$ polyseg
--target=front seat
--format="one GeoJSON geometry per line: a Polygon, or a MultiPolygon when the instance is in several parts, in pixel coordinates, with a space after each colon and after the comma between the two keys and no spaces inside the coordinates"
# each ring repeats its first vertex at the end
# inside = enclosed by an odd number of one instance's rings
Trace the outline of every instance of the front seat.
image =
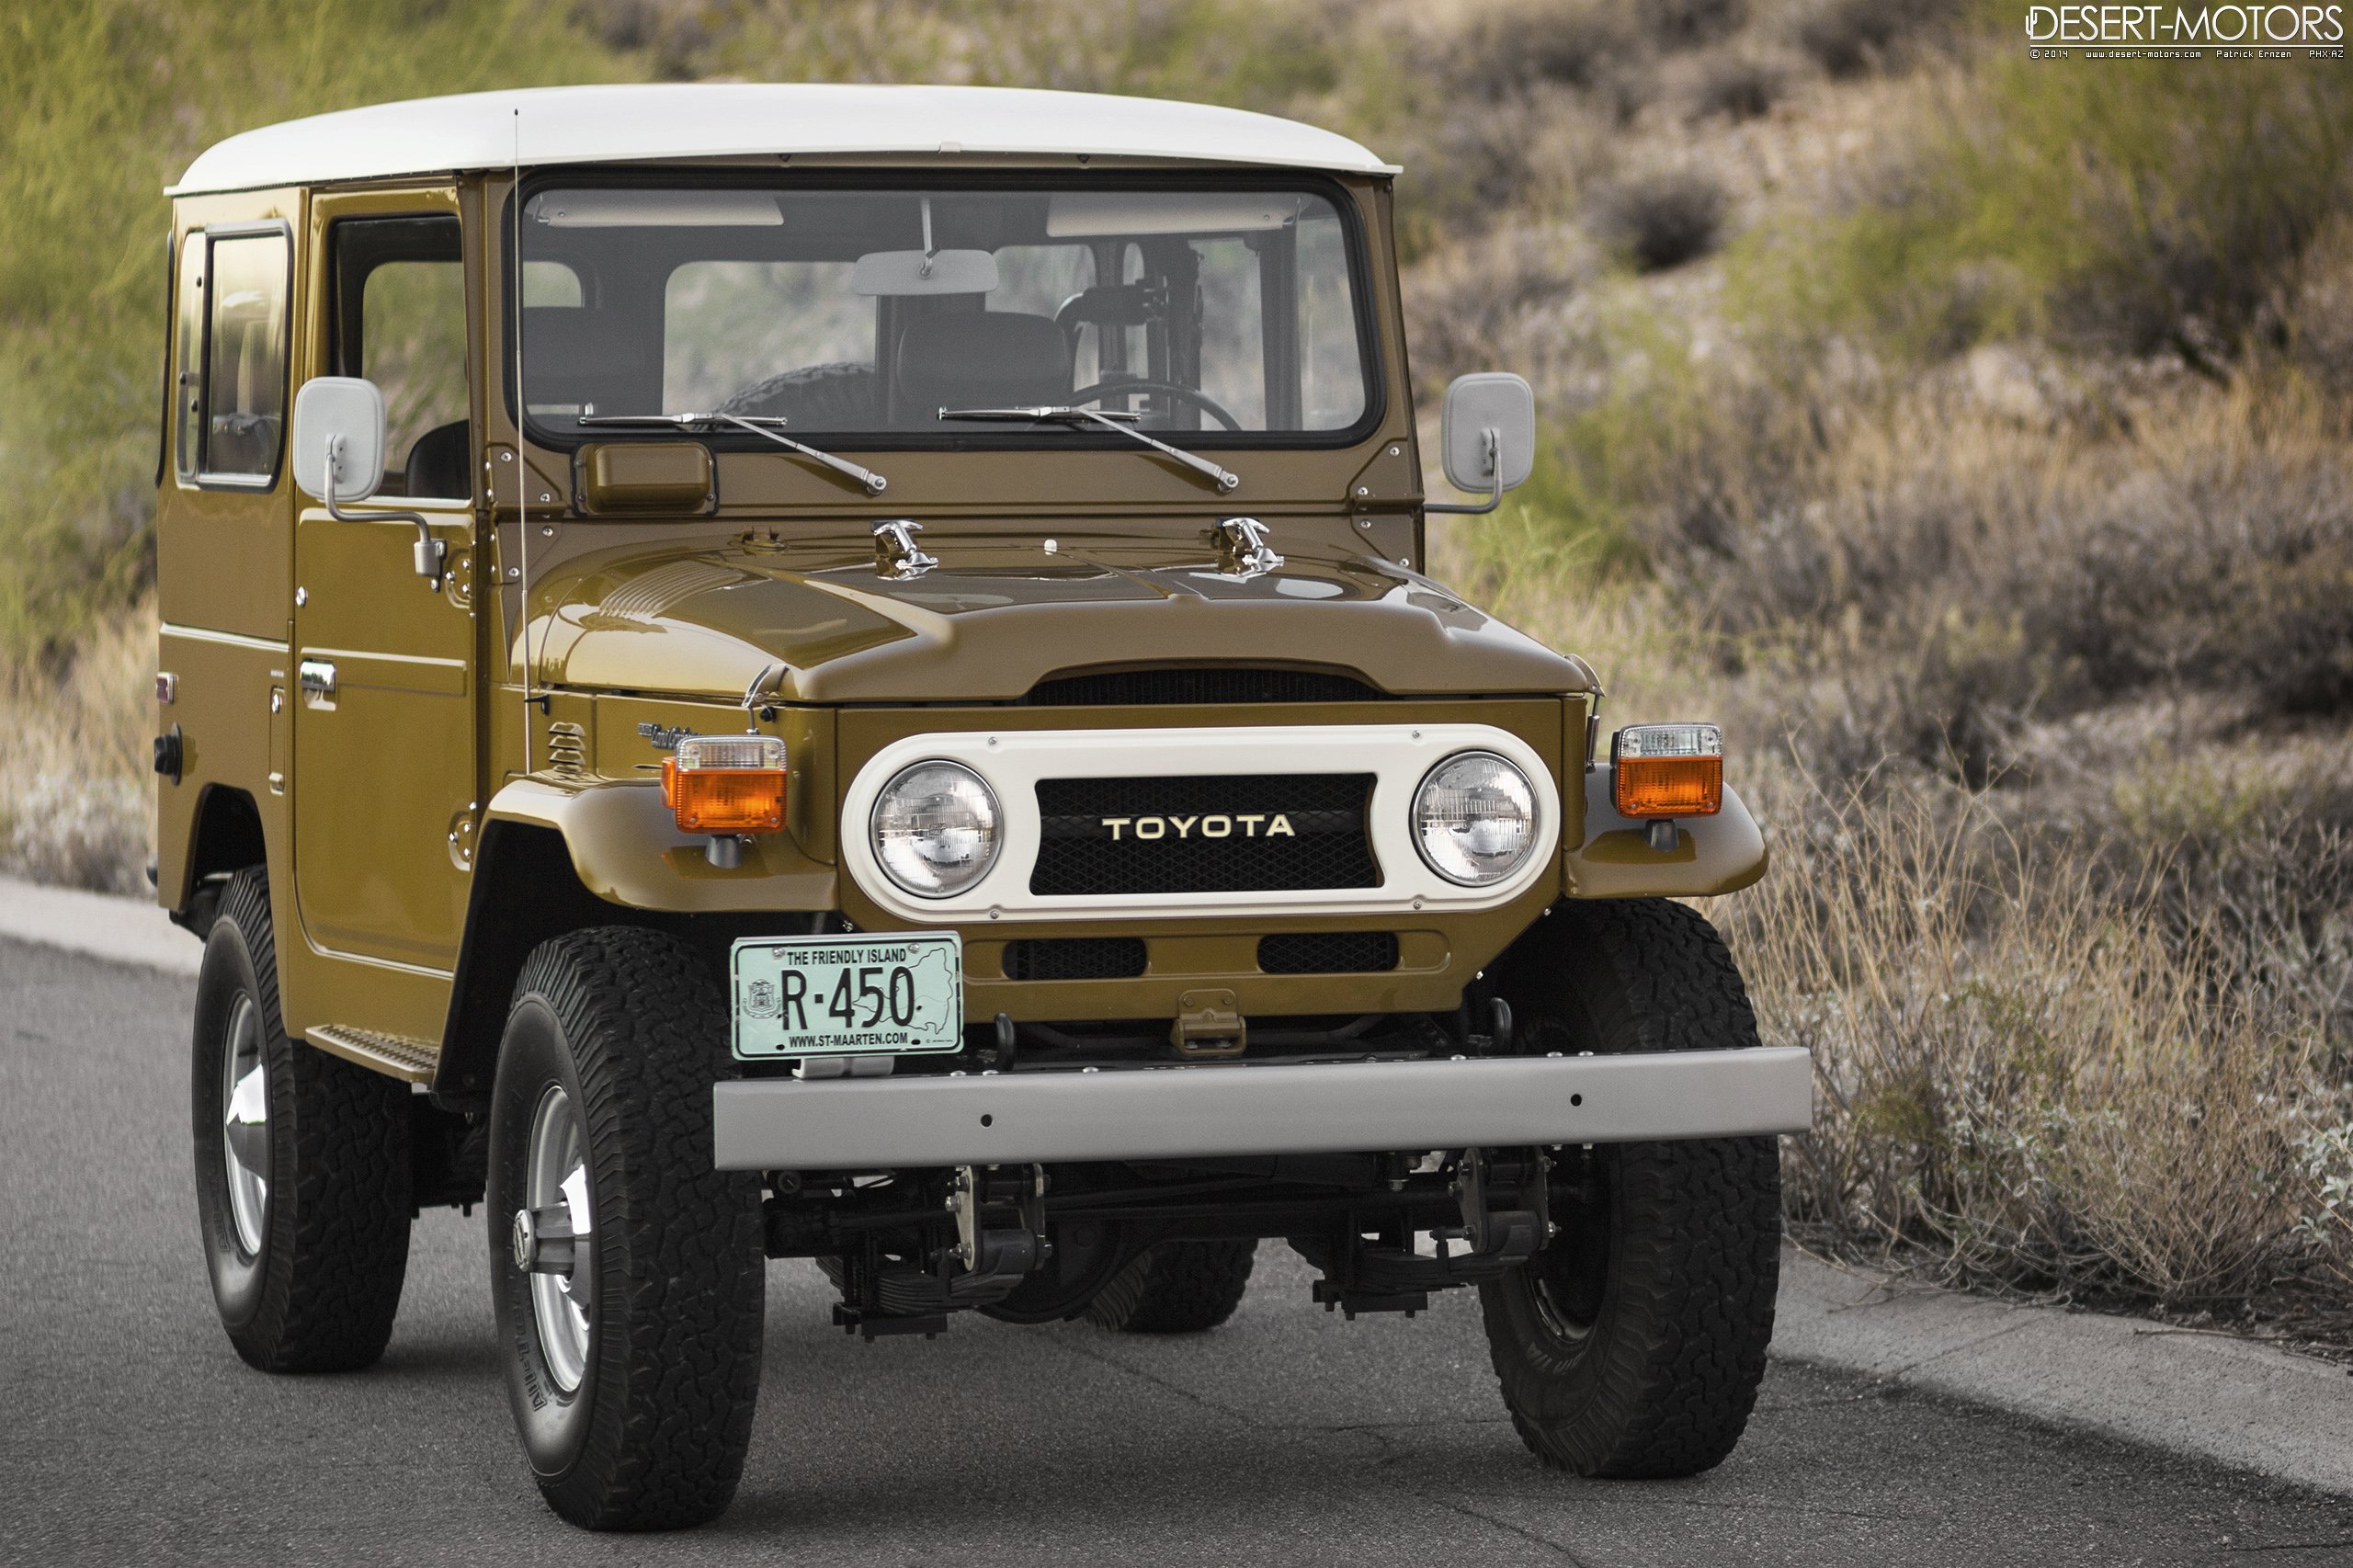
{"type": "Polygon", "coordinates": [[[471,433],[469,422],[461,420],[437,426],[419,437],[411,449],[405,463],[405,494],[412,497],[465,498],[471,494],[471,433]]]}
{"type": "Polygon", "coordinates": [[[906,324],[897,347],[892,400],[893,424],[904,428],[936,428],[939,408],[1058,405],[1066,403],[1074,389],[1072,346],[1051,317],[1016,312],[984,312],[919,316],[906,324]]]}

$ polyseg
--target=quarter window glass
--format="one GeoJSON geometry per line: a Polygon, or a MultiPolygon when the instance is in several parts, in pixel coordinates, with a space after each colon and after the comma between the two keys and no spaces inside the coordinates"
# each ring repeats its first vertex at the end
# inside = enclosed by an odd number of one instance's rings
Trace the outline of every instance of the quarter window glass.
{"type": "Polygon", "coordinates": [[[221,238],[212,242],[208,288],[210,313],[204,388],[202,472],[210,475],[266,478],[276,472],[284,421],[288,312],[289,248],[283,234],[221,238]]]}
{"type": "Polygon", "coordinates": [[[335,261],[335,364],[338,374],[363,377],[377,384],[388,411],[384,494],[461,498],[471,494],[468,363],[460,226],[453,216],[344,220],[333,227],[335,261]]]}

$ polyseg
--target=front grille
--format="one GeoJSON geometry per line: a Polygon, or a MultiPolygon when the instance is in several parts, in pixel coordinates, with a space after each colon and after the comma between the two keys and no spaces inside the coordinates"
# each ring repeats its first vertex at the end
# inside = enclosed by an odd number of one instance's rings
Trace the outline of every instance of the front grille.
{"type": "Polygon", "coordinates": [[[1133,978],[1142,974],[1146,966],[1146,948],[1142,939],[1131,937],[1083,937],[1075,938],[1023,938],[1007,943],[1003,958],[1006,978],[1017,981],[1049,981],[1133,978]]]}
{"type": "Polygon", "coordinates": [[[1332,932],[1275,935],[1261,937],[1258,947],[1258,966],[1263,972],[1274,974],[1372,973],[1394,971],[1400,959],[1397,937],[1390,932],[1332,932]]]}
{"type": "Polygon", "coordinates": [[[1276,668],[1217,667],[1182,667],[1093,673],[1051,678],[1038,683],[1021,700],[1027,706],[1214,705],[1294,702],[1344,702],[1385,700],[1385,694],[1358,678],[1337,672],[1276,668]]]}
{"type": "Polygon", "coordinates": [[[1037,784],[1042,838],[1029,887],[1034,895],[1061,896],[1313,890],[1379,886],[1381,875],[1371,855],[1365,817],[1375,778],[1370,773],[1048,779],[1037,784]]]}

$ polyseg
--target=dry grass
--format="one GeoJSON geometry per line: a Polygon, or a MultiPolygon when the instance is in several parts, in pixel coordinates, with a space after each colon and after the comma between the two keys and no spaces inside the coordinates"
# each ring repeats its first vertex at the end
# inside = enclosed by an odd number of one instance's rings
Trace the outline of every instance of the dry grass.
{"type": "Polygon", "coordinates": [[[2242,1301],[2304,1274],[2329,1256],[2315,1231],[2327,1213],[2310,1160],[2353,1123],[2353,1098],[2332,1066],[2320,1015],[2244,980],[2245,957],[2226,937],[2165,932],[2148,896],[2121,898],[2081,858],[2035,854],[1982,809],[1908,791],[1891,799],[1813,791],[1781,810],[1778,874],[1724,909],[1770,1039],[1810,1048],[1818,1066],[1814,1134],[1793,1143],[1786,1174],[1791,1214],[1849,1239],[1927,1250],[1949,1279],[2200,1309],[2242,1301]]]}
{"type": "Polygon", "coordinates": [[[0,756],[0,869],[42,881],[127,893],[146,892],[153,823],[152,755],[148,751],[157,622],[152,604],[143,604],[99,630],[84,643],[62,676],[20,672],[0,693],[0,730],[11,742],[0,756]]]}

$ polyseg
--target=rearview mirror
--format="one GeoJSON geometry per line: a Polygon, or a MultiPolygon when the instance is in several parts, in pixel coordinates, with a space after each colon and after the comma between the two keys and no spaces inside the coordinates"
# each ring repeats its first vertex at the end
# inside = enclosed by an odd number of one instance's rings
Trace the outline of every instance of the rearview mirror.
{"type": "Polygon", "coordinates": [[[999,275],[995,257],[990,251],[972,249],[946,249],[930,252],[913,250],[867,253],[857,259],[850,281],[851,291],[859,295],[892,297],[986,293],[998,288],[999,275]]]}
{"type": "Polygon", "coordinates": [[[296,397],[292,423],[292,457],[295,481],[301,489],[330,504],[365,500],[376,494],[383,480],[387,418],[381,393],[372,381],[358,378],[320,377],[306,382],[296,397]]]}
{"type": "Polygon", "coordinates": [[[1442,413],[1441,449],[1444,471],[1449,484],[1465,493],[1488,494],[1480,504],[1430,503],[1424,509],[1432,512],[1480,514],[1495,510],[1505,492],[1525,483],[1532,472],[1536,431],[1533,391],[1524,379],[1509,372],[1484,372],[1460,376],[1448,387],[1442,413]]]}

